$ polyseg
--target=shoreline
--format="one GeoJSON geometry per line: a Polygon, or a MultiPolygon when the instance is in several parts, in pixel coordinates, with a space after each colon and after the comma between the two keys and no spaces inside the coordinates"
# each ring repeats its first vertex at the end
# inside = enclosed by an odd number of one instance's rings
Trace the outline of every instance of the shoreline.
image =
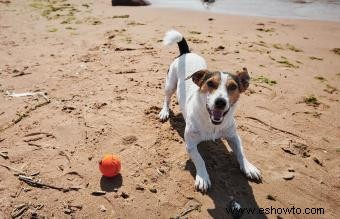
{"type": "MultiPolygon", "coordinates": [[[[151,6],[145,6],[145,8],[160,10],[164,10],[166,11],[168,10],[181,12],[196,13],[201,13],[205,15],[211,14],[211,16],[215,15],[222,16],[238,17],[253,18],[263,19],[272,20],[293,21],[300,21],[305,22],[303,21],[310,22],[326,22],[338,24],[340,23],[340,20],[325,20],[321,19],[303,18],[297,18],[299,17],[292,18],[286,17],[272,16],[258,15],[240,14],[234,13],[216,12],[201,10],[190,9],[184,8],[168,7],[164,7],[149,5],[151,6]]],[[[123,6],[118,6],[123,8],[125,7],[123,6]]]]}
{"type": "Polygon", "coordinates": [[[172,3],[162,3],[162,1],[156,2],[151,4],[150,7],[161,8],[171,8],[175,9],[216,13],[228,15],[238,15],[247,16],[264,17],[273,18],[296,19],[315,20],[340,22],[340,16],[337,12],[337,7],[340,11],[340,4],[322,3],[308,3],[304,4],[289,2],[276,1],[274,2],[263,0],[263,3],[271,3],[271,5],[267,8],[260,7],[253,4],[245,5],[246,0],[242,3],[236,2],[223,2],[217,1],[214,3],[208,4],[202,3],[198,1],[188,2],[180,3],[176,4],[172,3]],[[253,9],[248,9],[248,6],[253,9]],[[335,10],[332,6],[336,7],[335,10]]]}

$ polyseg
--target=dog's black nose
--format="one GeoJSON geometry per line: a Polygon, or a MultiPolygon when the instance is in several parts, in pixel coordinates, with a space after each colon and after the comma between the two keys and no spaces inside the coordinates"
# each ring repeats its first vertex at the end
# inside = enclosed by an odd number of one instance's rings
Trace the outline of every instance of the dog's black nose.
{"type": "Polygon", "coordinates": [[[217,98],[215,101],[215,107],[219,109],[224,109],[226,106],[226,100],[222,98],[217,98]]]}

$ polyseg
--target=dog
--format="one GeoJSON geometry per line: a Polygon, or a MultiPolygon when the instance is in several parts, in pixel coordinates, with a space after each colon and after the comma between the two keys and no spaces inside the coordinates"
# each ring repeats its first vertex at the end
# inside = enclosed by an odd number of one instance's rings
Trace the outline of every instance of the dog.
{"type": "Polygon", "coordinates": [[[207,65],[205,61],[201,56],[190,52],[188,45],[182,34],[175,30],[170,30],[165,35],[163,41],[164,45],[168,46],[177,43],[178,45],[180,54],[170,65],[165,84],[165,94],[164,103],[159,115],[160,120],[164,121],[169,118],[170,110],[169,105],[173,94],[177,90],[177,96],[180,108],[186,123],[184,137],[186,148],[190,158],[194,164],[196,169],[195,188],[200,191],[205,192],[211,187],[211,182],[204,162],[197,148],[198,144],[203,141],[212,140],[223,138],[227,140],[237,158],[241,169],[248,178],[256,180],[261,180],[261,172],[252,164],[247,160],[244,153],[241,139],[236,130],[236,125],[234,117],[234,113],[240,94],[244,92],[249,86],[250,77],[246,68],[233,74],[225,72],[207,70],[207,65]]]}

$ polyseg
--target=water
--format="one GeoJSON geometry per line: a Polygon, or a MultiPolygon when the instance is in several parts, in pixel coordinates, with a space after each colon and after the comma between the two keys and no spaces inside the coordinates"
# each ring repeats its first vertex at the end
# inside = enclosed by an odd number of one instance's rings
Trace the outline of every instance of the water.
{"type": "Polygon", "coordinates": [[[220,13],[237,15],[260,16],[268,17],[289,18],[298,19],[321,20],[340,21],[340,0],[217,0],[213,3],[208,5],[199,0],[151,0],[153,7],[177,8],[184,9],[204,11],[216,13],[220,13]],[[304,3],[297,3],[299,2],[306,2],[304,3]]]}

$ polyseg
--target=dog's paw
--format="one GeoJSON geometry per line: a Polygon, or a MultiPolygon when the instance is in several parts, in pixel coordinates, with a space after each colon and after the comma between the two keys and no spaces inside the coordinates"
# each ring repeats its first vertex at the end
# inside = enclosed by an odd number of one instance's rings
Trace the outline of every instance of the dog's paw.
{"type": "Polygon", "coordinates": [[[247,177],[254,180],[261,180],[261,173],[254,165],[249,162],[250,161],[245,160],[241,166],[241,170],[243,171],[246,176],[247,177]]]}
{"type": "Polygon", "coordinates": [[[206,192],[211,186],[211,182],[208,174],[207,173],[205,174],[198,174],[196,175],[195,186],[196,189],[202,191],[202,192],[206,192]]]}
{"type": "Polygon", "coordinates": [[[170,109],[166,108],[163,107],[159,114],[159,119],[162,121],[164,121],[168,119],[169,117],[169,113],[170,115],[169,110],[170,109]]]}

